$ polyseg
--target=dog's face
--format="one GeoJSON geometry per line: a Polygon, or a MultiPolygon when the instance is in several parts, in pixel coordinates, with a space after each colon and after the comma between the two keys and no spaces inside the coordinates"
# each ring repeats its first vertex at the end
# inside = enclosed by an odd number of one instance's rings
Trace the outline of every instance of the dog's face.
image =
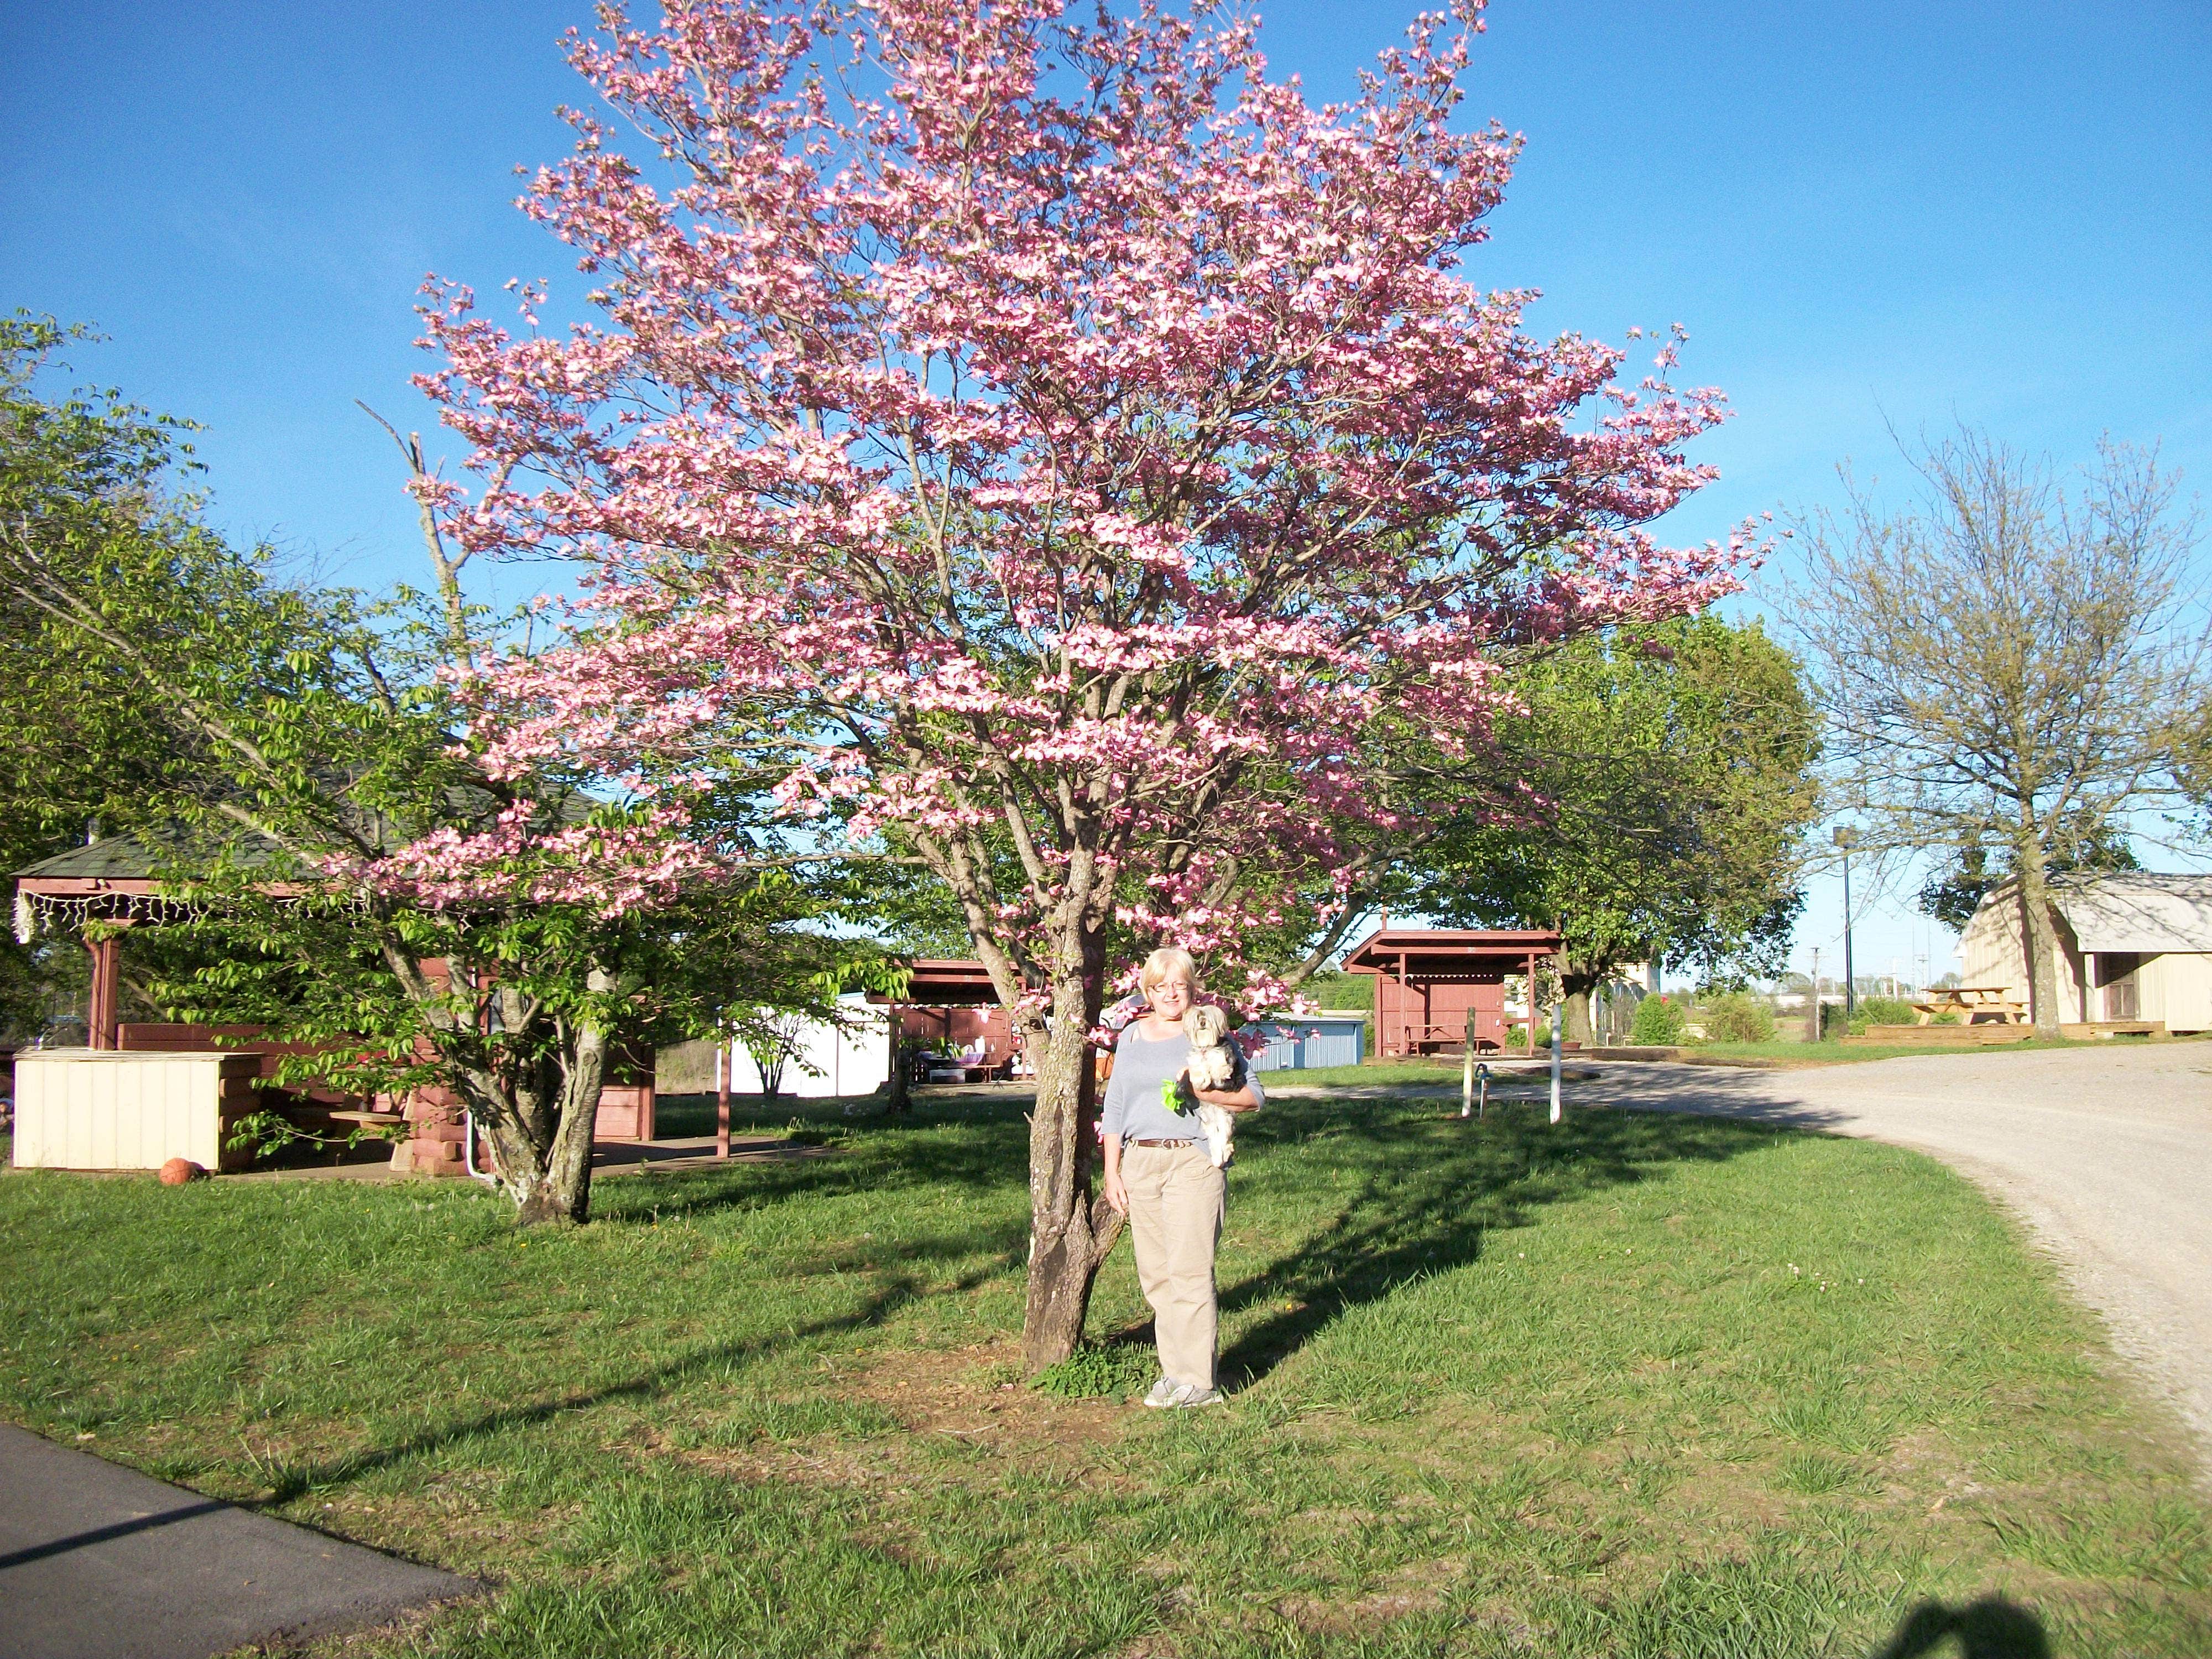
{"type": "Polygon", "coordinates": [[[1194,1047],[1206,1048],[1218,1045],[1228,1031],[1227,1014],[1221,1008],[1210,1005],[1201,1005],[1192,1009],[1182,1024],[1194,1047]]]}

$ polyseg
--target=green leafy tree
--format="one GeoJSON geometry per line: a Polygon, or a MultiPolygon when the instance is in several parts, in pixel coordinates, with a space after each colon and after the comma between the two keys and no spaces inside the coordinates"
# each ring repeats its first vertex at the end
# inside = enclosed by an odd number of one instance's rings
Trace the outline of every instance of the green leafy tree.
{"type": "MultiPolygon", "coordinates": [[[[7,765],[0,768],[0,872],[15,870],[82,841],[95,827],[112,835],[143,823],[145,805],[186,763],[165,738],[139,686],[116,677],[103,652],[5,585],[0,585],[0,718],[8,733],[7,765]]],[[[0,319],[0,537],[70,549],[83,560],[172,550],[189,562],[204,532],[163,489],[164,477],[190,466],[185,423],[150,416],[109,392],[75,392],[53,399],[41,395],[38,381],[57,370],[58,353],[89,335],[21,312],[0,319]]],[[[0,941],[0,1035],[33,1036],[58,1002],[76,1002],[85,980],[83,957],[74,940],[17,939],[0,941]]]]}
{"type": "MultiPolygon", "coordinates": [[[[1960,848],[1918,890],[1916,904],[1922,912],[1955,931],[1962,933],[1989,894],[2016,879],[2004,847],[1975,840],[1960,848]]],[[[2076,871],[2125,871],[2142,867],[2127,838],[2110,825],[2092,826],[2087,834],[2057,836],[2046,866],[2051,874],[2076,871]]]]}
{"type": "Polygon", "coordinates": [[[1638,1003],[1632,1024],[1631,1041],[1637,1045],[1673,1046],[1683,1041],[1686,1019],[1680,1004],[1669,997],[1655,995],[1644,998],[1638,1003]]]}
{"type": "MultiPolygon", "coordinates": [[[[1850,481],[1845,507],[1805,520],[1806,576],[1786,608],[1811,665],[1832,745],[1833,800],[1856,820],[1868,854],[1965,850],[1970,862],[1956,872],[1972,884],[2001,875],[2015,884],[2036,1025],[2055,1036],[2060,1018],[2048,876],[2124,836],[2134,814],[2186,805],[2212,688],[2202,584],[2193,566],[2199,525],[2178,502],[2176,479],[2149,453],[2107,444],[2094,465],[2070,483],[1979,431],[1908,449],[1917,498],[1893,503],[1850,481]]],[[[1946,893],[1929,897],[1956,912],[1966,893],[1946,893]]]]}
{"type": "Polygon", "coordinates": [[[1771,1010],[1747,993],[1735,990],[1714,998],[1705,1011],[1705,1026],[1709,1037],[1715,1042],[1750,1043],[1768,1042],[1775,1036],[1776,1022],[1771,1010]]]}
{"type": "Polygon", "coordinates": [[[1818,720],[1795,660],[1754,622],[1739,624],[1710,615],[1579,641],[1530,658],[1513,680],[1524,712],[1501,719],[1498,735],[1520,798],[1486,789],[1408,858],[1402,902],[1455,926],[1559,926],[1565,939],[1565,1027],[1571,1037],[1589,1037],[1589,994],[1626,963],[1656,959],[1719,983],[1779,971],[1803,897],[1798,885],[1806,832],[1820,812],[1813,769],[1820,752],[1818,720]]]}
{"type": "MultiPolygon", "coordinates": [[[[27,753],[46,757],[46,819],[58,832],[89,809],[134,823],[197,920],[139,951],[161,1004],[199,1021],[252,1023],[308,1048],[286,1071],[362,1093],[439,1086],[463,1102],[489,1139],[500,1176],[526,1223],[587,1217],[592,1120],[608,1070],[625,1048],[665,1036],[744,1026],[774,1006],[827,1012],[845,983],[892,984],[897,975],[882,951],[808,928],[851,896],[803,879],[805,857],[763,853],[752,830],[761,810],[741,777],[694,809],[702,839],[691,863],[672,869],[659,848],[641,865],[638,831],[653,805],[554,763],[517,773],[483,766],[468,736],[467,673],[499,646],[500,626],[464,600],[459,552],[425,524],[436,590],[379,601],[281,583],[264,553],[233,550],[160,488],[177,428],[107,397],[40,401],[28,371],[64,334],[20,319],[9,341],[12,512],[0,526],[0,584],[14,627],[3,711],[27,753]],[[69,664],[82,696],[57,697],[34,669],[49,658],[69,664]],[[629,902],[609,904],[610,874],[635,886],[629,902]]],[[[418,490],[428,487],[418,446],[402,440],[418,490]]]]}

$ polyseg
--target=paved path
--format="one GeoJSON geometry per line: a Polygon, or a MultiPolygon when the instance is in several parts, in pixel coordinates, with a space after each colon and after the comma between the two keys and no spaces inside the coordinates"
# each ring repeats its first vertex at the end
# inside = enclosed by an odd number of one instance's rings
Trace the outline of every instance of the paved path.
{"type": "Polygon", "coordinates": [[[9,1659],[204,1659],[252,1642],[303,1638],[380,1623],[412,1607],[473,1592],[473,1583],[173,1486],[0,1424],[0,1654],[9,1659]]]}
{"type": "Polygon", "coordinates": [[[2188,1042],[2123,1048],[1934,1055],[1787,1072],[1625,1063],[1602,1065],[1599,1079],[1571,1085],[1568,1101],[1751,1116],[1884,1140],[1929,1152],[1970,1175],[2008,1203],[2058,1260],[2080,1297],[2106,1317],[2115,1345],[2177,1408],[2194,1434],[2212,1480],[2212,1044],[2188,1042]]]}

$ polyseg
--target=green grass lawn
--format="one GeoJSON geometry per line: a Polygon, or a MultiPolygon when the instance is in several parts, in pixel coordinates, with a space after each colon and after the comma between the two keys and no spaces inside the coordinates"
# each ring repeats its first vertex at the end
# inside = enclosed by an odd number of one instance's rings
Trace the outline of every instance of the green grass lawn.
{"type": "Polygon", "coordinates": [[[604,1182],[590,1229],[517,1236],[502,1200],[464,1183],[216,1182],[185,1188],[27,1172],[0,1178],[0,1415],[206,1491],[493,1581],[489,1596],[343,1651],[453,1655],[1364,1656],[1438,1655],[1768,1656],[1866,1653],[1919,1597],[2000,1591],[2033,1607],[2069,1656],[2212,1652],[2212,1543],[2172,1429],[2112,1380],[2100,1338],[1974,1188],[1913,1153],[1714,1120],[1580,1111],[1557,1130],[1513,1106],[1477,1126],[1434,1100],[1282,1101],[1243,1127],[1221,1269],[1231,1406],[1206,1413],[1145,1413],[1117,1396],[1150,1380],[1127,1246],[1109,1263],[1091,1319],[1101,1342],[1048,1392],[1016,1382],[1025,1203],[1019,1103],[928,1101],[900,1122],[812,1111],[840,1150],[808,1159],[604,1182]]]}

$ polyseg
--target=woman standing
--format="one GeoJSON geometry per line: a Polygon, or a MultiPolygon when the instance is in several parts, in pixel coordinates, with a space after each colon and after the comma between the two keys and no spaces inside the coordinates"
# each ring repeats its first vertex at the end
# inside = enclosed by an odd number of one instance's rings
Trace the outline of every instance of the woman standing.
{"type": "MultiPolygon", "coordinates": [[[[1149,1011],[1119,1036],[1102,1115],[1104,1195],[1109,1205],[1128,1218],[1142,1291],[1153,1310],[1162,1375],[1142,1403],[1150,1407],[1185,1407],[1219,1403],[1224,1398],[1215,1385],[1217,1314],[1214,1258],[1225,1209],[1225,1171],[1209,1162],[1194,1115],[1170,1107],[1164,1089],[1185,1073],[1190,1050],[1182,1022],[1198,996],[1194,961],[1182,949],[1164,948],[1148,957],[1139,978],[1149,1011]]],[[[1264,1097],[1248,1073],[1245,1083],[1232,1091],[1193,1091],[1198,1099],[1237,1113],[1256,1109],[1264,1097]]]]}

